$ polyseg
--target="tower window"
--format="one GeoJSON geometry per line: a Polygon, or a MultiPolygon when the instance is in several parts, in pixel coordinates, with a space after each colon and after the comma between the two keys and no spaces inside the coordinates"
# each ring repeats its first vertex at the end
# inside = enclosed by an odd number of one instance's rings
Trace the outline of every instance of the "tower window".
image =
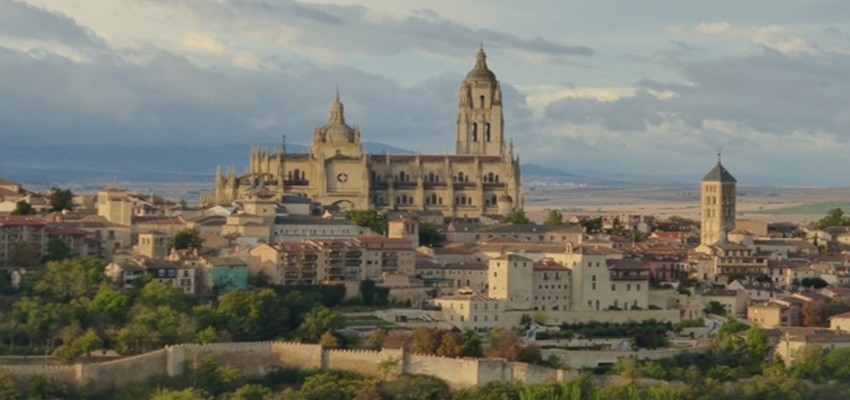
{"type": "Polygon", "coordinates": [[[484,140],[485,142],[489,142],[491,141],[490,128],[490,123],[485,123],[484,126],[484,140]]]}
{"type": "Polygon", "coordinates": [[[479,108],[484,108],[484,105],[485,99],[483,95],[482,95],[480,96],[479,97],[479,108]]]}
{"type": "Polygon", "coordinates": [[[468,124],[468,127],[469,139],[474,142],[477,142],[477,127],[476,123],[472,122],[468,124]]]}

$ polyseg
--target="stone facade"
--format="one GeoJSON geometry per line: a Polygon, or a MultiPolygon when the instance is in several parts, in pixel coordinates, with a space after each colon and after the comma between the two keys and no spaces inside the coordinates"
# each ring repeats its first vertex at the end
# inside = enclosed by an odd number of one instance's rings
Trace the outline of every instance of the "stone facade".
{"type": "Polygon", "coordinates": [[[700,184],[701,192],[701,246],[709,246],[726,239],[726,234],[735,228],[736,196],[736,180],[722,164],[718,158],[718,163],[703,179],[700,184]]]}
{"type": "Polygon", "coordinates": [[[270,188],[279,194],[300,194],[326,205],[335,205],[343,209],[367,209],[413,211],[438,211],[445,216],[460,217],[475,217],[485,214],[506,214],[515,208],[523,208],[523,191],[518,157],[514,155],[512,144],[506,142],[504,136],[501,88],[494,74],[487,67],[484,49],[478,52],[475,65],[461,85],[458,106],[456,132],[456,155],[386,154],[367,154],[362,151],[360,130],[346,124],[343,107],[338,92],[330,108],[328,123],[314,130],[310,153],[298,154],[287,153],[283,148],[273,153],[263,149],[251,150],[248,173],[237,176],[232,169],[223,174],[220,168],[216,174],[214,201],[224,203],[240,198],[244,192],[258,186],[270,188]]]}

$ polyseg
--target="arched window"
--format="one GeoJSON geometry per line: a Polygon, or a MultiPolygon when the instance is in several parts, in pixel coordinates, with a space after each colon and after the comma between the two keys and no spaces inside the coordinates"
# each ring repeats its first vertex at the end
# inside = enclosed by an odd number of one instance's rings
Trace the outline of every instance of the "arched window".
{"type": "Polygon", "coordinates": [[[479,96],[479,108],[484,108],[485,99],[484,95],[480,95],[482,96],[479,96]]]}
{"type": "Polygon", "coordinates": [[[302,180],[301,173],[300,169],[296,169],[293,171],[293,175],[294,175],[296,180],[302,180]]]}
{"type": "Polygon", "coordinates": [[[490,194],[486,196],[485,201],[485,205],[491,206],[497,204],[497,196],[494,194],[490,194]]]}
{"type": "Polygon", "coordinates": [[[292,171],[288,171],[287,175],[287,179],[289,180],[293,180],[292,179],[293,174],[292,171]]]}
{"type": "Polygon", "coordinates": [[[490,128],[490,123],[485,123],[484,126],[484,140],[485,142],[489,142],[491,141],[490,128]]]}
{"type": "Polygon", "coordinates": [[[468,130],[469,138],[472,142],[477,142],[477,124],[473,122],[470,122],[468,126],[468,130]]]}
{"type": "Polygon", "coordinates": [[[460,182],[464,182],[465,176],[463,172],[462,171],[458,173],[457,177],[457,181],[460,182]]]}

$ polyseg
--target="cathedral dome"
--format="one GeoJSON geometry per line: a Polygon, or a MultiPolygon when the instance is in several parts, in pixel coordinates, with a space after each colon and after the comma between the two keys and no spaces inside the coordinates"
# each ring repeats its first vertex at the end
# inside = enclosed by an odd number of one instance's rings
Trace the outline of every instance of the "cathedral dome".
{"type": "Polygon", "coordinates": [[[320,131],[327,142],[334,143],[353,143],[355,140],[355,130],[351,127],[345,124],[344,113],[344,108],[339,98],[339,94],[337,91],[334,101],[331,105],[328,123],[321,127],[320,131]]]}
{"type": "Polygon", "coordinates": [[[476,57],[476,63],[474,67],[466,76],[466,81],[478,81],[483,80],[496,82],[496,77],[494,73],[488,69],[486,62],[486,55],[483,50],[483,45],[479,51],[476,57]]]}

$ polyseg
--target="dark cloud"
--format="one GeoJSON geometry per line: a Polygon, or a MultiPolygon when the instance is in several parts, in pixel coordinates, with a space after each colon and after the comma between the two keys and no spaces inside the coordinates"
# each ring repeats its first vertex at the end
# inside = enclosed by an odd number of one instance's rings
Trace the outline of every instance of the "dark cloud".
{"type": "Polygon", "coordinates": [[[86,28],[80,26],[73,20],[64,15],[52,12],[20,2],[8,0],[0,1],[0,37],[28,40],[36,40],[86,48],[98,48],[102,47],[100,40],[86,28]]]}

